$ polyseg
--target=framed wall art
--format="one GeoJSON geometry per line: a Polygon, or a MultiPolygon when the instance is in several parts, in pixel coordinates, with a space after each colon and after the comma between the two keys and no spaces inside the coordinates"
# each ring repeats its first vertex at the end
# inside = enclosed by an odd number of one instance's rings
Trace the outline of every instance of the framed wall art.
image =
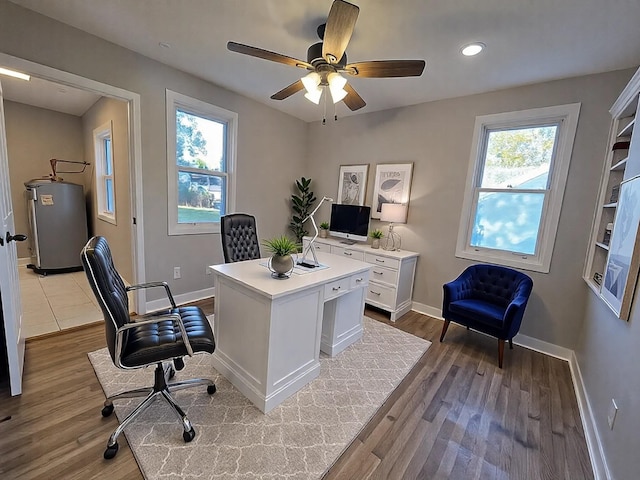
{"type": "Polygon", "coordinates": [[[382,203],[397,203],[408,204],[409,203],[413,163],[406,163],[404,164],[378,164],[376,168],[376,173],[372,205],[372,218],[379,219],[381,215],[382,203]]]}
{"type": "Polygon", "coordinates": [[[609,245],[609,250],[600,295],[619,318],[628,320],[640,266],[640,175],[623,182],[620,187],[620,194],[609,245]]]}
{"type": "Polygon", "coordinates": [[[337,204],[364,205],[365,199],[369,164],[365,165],[345,165],[340,167],[337,204]]]}

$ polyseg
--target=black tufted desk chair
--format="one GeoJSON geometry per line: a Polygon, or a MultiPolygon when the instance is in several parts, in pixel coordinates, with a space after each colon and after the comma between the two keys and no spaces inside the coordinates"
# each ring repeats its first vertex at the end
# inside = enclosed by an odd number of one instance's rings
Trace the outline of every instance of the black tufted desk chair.
{"type": "Polygon", "coordinates": [[[194,379],[168,383],[176,371],[184,367],[182,356],[200,353],[213,353],[215,349],[214,336],[208,320],[199,307],[177,307],[166,282],[156,282],[126,287],[114,266],[108,244],[105,238],[98,236],[90,239],[81,252],[82,263],[89,282],[104,314],[107,345],[111,358],[116,366],[123,369],[134,369],[156,364],[154,386],[120,393],[106,398],[102,412],[103,417],[110,416],[114,409],[112,401],[119,398],[146,397],[117,428],[110,437],[104,455],[105,459],[113,458],[118,450],[117,438],[131,421],[147,409],[157,397],[164,398],[172,408],[182,423],[184,442],[190,442],[195,436],[195,431],[183,410],[174,401],[170,392],[198,385],[206,385],[209,395],[217,391],[213,381],[206,379],[194,379]],[[172,308],[145,316],[130,319],[127,291],[151,287],[164,287],[172,308]]]}
{"type": "Polygon", "coordinates": [[[221,233],[222,247],[225,263],[229,263],[248,260],[257,259],[261,257],[255,217],[244,213],[236,213],[221,216],[221,233]]]}
{"type": "Polygon", "coordinates": [[[533,280],[524,273],[502,266],[483,264],[469,266],[457,279],[444,285],[444,293],[442,314],[445,321],[439,342],[442,342],[451,321],[498,338],[499,367],[502,368],[504,352],[504,343],[508,339],[510,348],[513,348],[512,340],[519,330],[527,303],[533,287],[533,280]]]}

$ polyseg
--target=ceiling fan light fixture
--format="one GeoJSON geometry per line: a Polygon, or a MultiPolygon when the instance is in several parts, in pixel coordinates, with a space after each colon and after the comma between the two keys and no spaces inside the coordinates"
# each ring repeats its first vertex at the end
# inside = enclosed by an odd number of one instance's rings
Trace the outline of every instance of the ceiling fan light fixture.
{"type": "Polygon", "coordinates": [[[322,92],[322,91],[319,87],[321,80],[320,75],[316,72],[312,72],[307,75],[301,78],[301,80],[308,94],[314,95],[319,91],[318,99],[322,92]]]}
{"type": "Polygon", "coordinates": [[[486,46],[484,43],[479,42],[476,42],[462,46],[460,52],[465,56],[474,56],[480,53],[486,46]]]}
{"type": "Polygon", "coordinates": [[[323,91],[320,87],[315,87],[318,88],[314,91],[305,93],[305,98],[306,98],[310,101],[316,104],[319,104],[321,96],[323,91]]]}
{"type": "Polygon", "coordinates": [[[346,97],[347,93],[344,89],[344,87],[348,81],[338,73],[332,72],[327,75],[327,80],[334,105],[346,97]]]}

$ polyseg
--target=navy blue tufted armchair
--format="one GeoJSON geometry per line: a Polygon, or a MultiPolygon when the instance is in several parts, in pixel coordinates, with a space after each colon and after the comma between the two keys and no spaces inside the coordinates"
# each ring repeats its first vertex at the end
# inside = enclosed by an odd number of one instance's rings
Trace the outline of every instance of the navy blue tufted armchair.
{"type": "Polygon", "coordinates": [[[499,358],[499,367],[502,368],[504,352],[504,343],[508,339],[510,348],[513,348],[512,339],[518,333],[526,306],[533,287],[533,280],[525,274],[507,267],[484,264],[469,266],[457,279],[443,285],[444,293],[442,314],[445,321],[439,342],[442,342],[451,321],[498,338],[499,358]]]}

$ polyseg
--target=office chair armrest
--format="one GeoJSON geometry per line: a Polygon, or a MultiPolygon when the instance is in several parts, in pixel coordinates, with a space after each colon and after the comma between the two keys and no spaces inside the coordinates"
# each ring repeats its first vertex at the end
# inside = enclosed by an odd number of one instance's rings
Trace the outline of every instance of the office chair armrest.
{"type": "Polygon", "coordinates": [[[139,284],[126,287],[126,292],[141,289],[143,288],[164,287],[168,298],[171,304],[172,308],[177,308],[169,286],[166,282],[149,282],[147,283],[139,284]]]}
{"type": "Polygon", "coordinates": [[[147,324],[160,323],[160,322],[170,320],[178,324],[185,347],[189,356],[193,356],[194,354],[187,332],[181,317],[177,314],[167,314],[145,317],[141,317],[141,319],[124,325],[116,331],[117,338],[116,345],[117,358],[120,358],[122,345],[122,336],[126,330],[147,324]]]}

